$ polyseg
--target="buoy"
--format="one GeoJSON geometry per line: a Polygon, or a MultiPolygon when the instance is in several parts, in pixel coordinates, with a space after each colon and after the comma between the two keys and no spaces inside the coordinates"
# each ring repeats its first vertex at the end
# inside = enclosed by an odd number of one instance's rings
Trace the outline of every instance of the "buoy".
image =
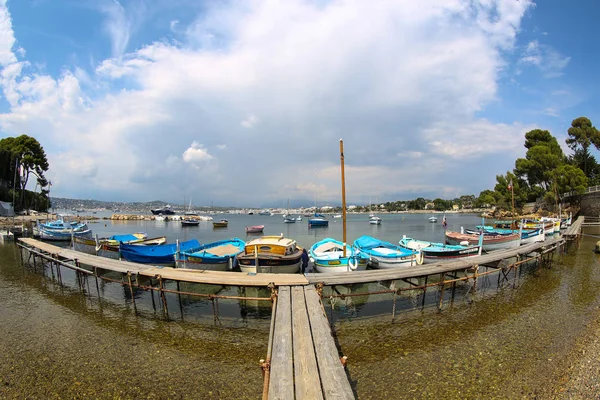
{"type": "Polygon", "coordinates": [[[600,253],[600,241],[598,241],[595,246],[595,250],[594,248],[595,253],[600,253]]]}

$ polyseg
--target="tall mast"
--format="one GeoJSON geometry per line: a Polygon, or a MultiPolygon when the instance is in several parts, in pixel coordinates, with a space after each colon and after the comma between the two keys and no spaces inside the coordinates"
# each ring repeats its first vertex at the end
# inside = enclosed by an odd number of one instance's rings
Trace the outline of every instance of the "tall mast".
{"type": "Polygon", "coordinates": [[[343,141],[344,140],[340,139],[340,148],[341,170],[342,196],[342,206],[343,228],[343,244],[344,242],[343,251],[343,257],[346,257],[346,209],[345,186],[345,177],[344,160],[343,141]]]}

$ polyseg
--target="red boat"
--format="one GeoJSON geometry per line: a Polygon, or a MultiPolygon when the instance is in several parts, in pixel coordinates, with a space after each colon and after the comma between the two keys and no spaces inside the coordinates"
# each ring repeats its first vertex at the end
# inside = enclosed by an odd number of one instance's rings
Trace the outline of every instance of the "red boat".
{"type": "Polygon", "coordinates": [[[245,229],[246,233],[262,233],[264,229],[264,225],[257,225],[255,226],[246,226],[245,229]]]}

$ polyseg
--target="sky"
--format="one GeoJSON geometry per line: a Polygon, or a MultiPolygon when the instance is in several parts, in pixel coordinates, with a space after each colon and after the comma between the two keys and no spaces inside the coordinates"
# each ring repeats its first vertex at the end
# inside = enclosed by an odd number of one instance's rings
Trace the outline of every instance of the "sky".
{"type": "Polygon", "coordinates": [[[255,207],[341,203],[340,138],[344,143],[346,196],[349,205],[413,199],[418,197],[450,199],[494,188],[497,176],[513,170],[515,159],[525,156],[524,134],[531,129],[548,129],[570,155],[565,140],[572,120],[583,115],[600,125],[598,67],[600,32],[595,26],[600,4],[594,0],[394,0],[288,0],[284,1],[112,0],[0,0],[0,139],[25,134],[35,137],[45,149],[50,164],[51,196],[110,201],[164,201],[179,204],[255,207]]]}

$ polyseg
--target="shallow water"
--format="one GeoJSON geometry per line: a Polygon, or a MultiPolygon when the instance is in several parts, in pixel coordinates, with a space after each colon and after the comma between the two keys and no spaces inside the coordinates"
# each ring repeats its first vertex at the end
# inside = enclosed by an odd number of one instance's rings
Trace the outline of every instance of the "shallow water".
{"type": "MultiPolygon", "coordinates": [[[[84,281],[82,290],[75,276],[62,268],[63,286],[59,285],[48,268],[42,273],[20,265],[19,252],[15,246],[7,245],[0,249],[0,398],[260,398],[263,380],[257,362],[266,355],[270,313],[269,304],[252,301],[220,300],[216,319],[212,301],[183,296],[182,301],[172,294],[168,299],[169,320],[162,314],[158,298],[154,307],[149,292],[135,292],[137,314],[128,291],[116,284],[101,283],[97,289],[93,280],[84,281]]],[[[515,289],[507,285],[497,289],[495,275],[475,293],[461,288],[452,307],[447,301],[441,314],[432,304],[436,303],[435,292],[425,308],[421,309],[419,296],[407,294],[399,297],[396,320],[392,321],[391,295],[375,295],[338,299],[333,307],[325,300],[342,353],[349,357],[348,372],[359,398],[514,398],[542,396],[600,304],[598,296],[600,292],[599,256],[592,251],[597,238],[583,238],[578,249],[572,248],[567,255],[555,254],[551,268],[530,268],[530,272],[521,274],[515,289]]],[[[225,288],[222,294],[268,297],[268,291],[240,291],[235,288],[225,288]]],[[[368,285],[355,287],[355,291],[377,290],[381,286],[368,285]]],[[[436,228],[422,223],[416,230],[435,232],[436,228]]],[[[390,223],[389,236],[403,227],[399,219],[395,228],[390,223]]],[[[189,290],[209,290],[202,287],[196,287],[189,290]]]]}

